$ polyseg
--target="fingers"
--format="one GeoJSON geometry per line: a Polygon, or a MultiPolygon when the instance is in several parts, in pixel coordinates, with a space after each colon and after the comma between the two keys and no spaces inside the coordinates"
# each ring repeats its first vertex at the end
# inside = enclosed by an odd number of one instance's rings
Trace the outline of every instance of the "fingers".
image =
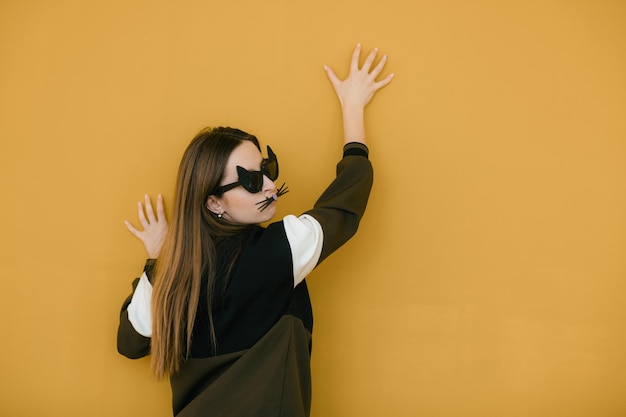
{"type": "MultiPolygon", "coordinates": [[[[369,74],[369,75],[374,82],[383,70],[389,57],[385,54],[374,68],[369,74]]],[[[394,74],[392,73],[381,80],[373,83],[373,91],[375,92],[389,84],[394,78],[394,74]]],[[[375,55],[376,57],[377,47],[369,55],[363,68],[364,70],[368,70],[373,62],[375,55]]]]}
{"type": "Polygon", "coordinates": [[[142,242],[150,258],[157,258],[167,232],[168,226],[164,208],[162,195],[158,195],[156,205],[156,216],[151,200],[150,196],[146,194],[144,198],[144,204],[140,201],[137,205],[139,222],[141,223],[142,229],[137,228],[126,219],[124,222],[127,228],[132,234],[142,242]]]}
{"type": "Polygon", "coordinates": [[[142,203],[140,202],[139,201],[137,206],[138,208],[138,218],[140,222],[144,229],[146,229],[149,225],[149,223],[146,218],[144,212],[144,208],[142,203]]]}
{"type": "MultiPolygon", "coordinates": [[[[162,195],[158,195],[157,200],[157,211],[158,219],[155,215],[150,196],[146,193],[145,198],[145,203],[138,202],[137,209],[138,219],[144,230],[148,229],[153,224],[159,223],[159,221],[166,222],[162,195]]],[[[127,226],[131,232],[141,233],[126,221],[127,226]]]]}
{"type": "Polygon", "coordinates": [[[360,56],[361,48],[361,43],[357,44],[353,52],[351,60],[350,71],[351,73],[359,70],[358,65],[360,56]]]}
{"type": "Polygon", "coordinates": [[[145,207],[146,213],[148,217],[148,221],[153,224],[156,220],[156,219],[152,205],[150,196],[147,193],[144,198],[145,198],[145,207]]]}
{"type": "Polygon", "coordinates": [[[157,198],[157,210],[158,220],[161,221],[165,221],[166,218],[164,208],[163,199],[162,195],[159,194],[157,198]]]}
{"type": "Polygon", "coordinates": [[[324,68],[329,79],[336,93],[341,104],[343,105],[343,100],[341,96],[340,92],[342,81],[339,79],[331,68],[325,65],[324,64],[324,68]]]}
{"type": "Polygon", "coordinates": [[[390,83],[395,75],[391,74],[378,82],[377,77],[381,74],[388,60],[387,54],[385,55],[375,64],[379,49],[377,48],[372,49],[368,54],[361,69],[359,69],[359,63],[361,48],[359,43],[353,51],[351,61],[349,73],[345,79],[340,79],[331,68],[325,65],[324,68],[329,79],[333,86],[342,106],[349,104],[353,106],[358,105],[365,106],[371,100],[372,96],[376,91],[390,83]]]}
{"type": "Polygon", "coordinates": [[[390,74],[382,80],[376,83],[375,86],[376,90],[377,90],[384,87],[392,81],[394,77],[394,74],[392,73],[390,74]]]}
{"type": "MultiPolygon", "coordinates": [[[[350,67],[350,73],[348,77],[352,74],[362,71],[370,75],[375,79],[382,71],[387,61],[388,56],[384,55],[372,71],[371,69],[372,65],[373,64],[378,53],[378,48],[372,49],[368,55],[362,67],[359,70],[359,60],[361,49],[361,45],[358,43],[353,52],[350,67]]],[[[324,69],[326,72],[328,77],[333,84],[334,85],[341,82],[332,69],[326,65],[324,65],[324,69]]]]}
{"type": "MultiPolygon", "coordinates": [[[[371,76],[371,78],[375,80],[380,74],[383,70],[388,60],[388,56],[384,55],[373,69],[371,69],[379,50],[375,48],[370,51],[364,63],[360,70],[359,70],[358,65],[358,61],[360,54],[361,49],[361,45],[358,44],[353,53],[352,57],[351,68],[351,72],[354,71],[362,71],[371,76]]],[[[388,77],[381,81],[380,88],[387,84],[392,80],[388,77]]]]}
{"type": "Polygon", "coordinates": [[[129,221],[125,220],[124,222],[128,230],[135,236],[140,239],[141,239],[141,232],[134,227],[129,221]]]}
{"type": "Polygon", "coordinates": [[[378,63],[370,73],[375,80],[382,71],[383,70],[388,58],[385,54],[378,63]]]}
{"type": "Polygon", "coordinates": [[[337,85],[340,81],[339,79],[331,68],[325,65],[324,64],[324,69],[326,72],[327,76],[333,85],[337,85]]]}
{"type": "MultiPolygon", "coordinates": [[[[373,62],[378,52],[378,48],[374,48],[368,55],[366,59],[362,68],[362,70],[366,71],[368,74],[370,71],[370,69],[373,62]]],[[[377,67],[375,69],[379,67],[377,65],[377,67]]]]}

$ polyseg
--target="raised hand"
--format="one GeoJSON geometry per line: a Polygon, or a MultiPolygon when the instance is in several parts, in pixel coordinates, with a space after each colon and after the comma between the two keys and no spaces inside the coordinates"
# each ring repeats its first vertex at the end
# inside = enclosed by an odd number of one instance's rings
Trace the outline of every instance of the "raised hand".
{"type": "Polygon", "coordinates": [[[160,194],[157,198],[156,209],[157,215],[155,216],[150,196],[146,194],[145,199],[145,204],[138,202],[138,218],[144,230],[139,230],[132,225],[129,221],[125,221],[128,230],[140,240],[141,240],[148,254],[149,258],[157,258],[159,254],[168,230],[168,225],[163,206],[163,199],[160,194]]]}
{"type": "Polygon", "coordinates": [[[354,50],[352,55],[349,73],[346,79],[340,80],[332,69],[328,66],[324,66],[328,77],[333,86],[343,108],[353,106],[364,107],[369,103],[375,92],[390,83],[395,75],[392,73],[380,81],[376,81],[376,79],[382,71],[387,61],[387,56],[385,55],[381,58],[377,65],[372,69],[373,64],[378,52],[377,48],[373,49],[368,55],[362,67],[359,70],[359,61],[361,50],[361,46],[359,43],[354,50]]]}
{"type": "Polygon", "coordinates": [[[383,56],[376,66],[372,69],[378,50],[374,49],[370,52],[361,68],[359,68],[359,61],[362,45],[358,44],[352,54],[349,73],[346,79],[341,80],[329,66],[323,66],[341,104],[342,110],[345,143],[354,142],[360,142],[365,144],[364,109],[377,91],[390,83],[394,77],[393,73],[379,81],[375,81],[382,71],[387,61],[387,55],[383,56]]]}

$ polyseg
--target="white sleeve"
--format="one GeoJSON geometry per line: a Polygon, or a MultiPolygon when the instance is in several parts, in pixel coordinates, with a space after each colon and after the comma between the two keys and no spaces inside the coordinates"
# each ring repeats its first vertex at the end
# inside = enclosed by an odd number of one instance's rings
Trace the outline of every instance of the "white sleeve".
{"type": "Polygon", "coordinates": [[[152,287],[145,272],[144,272],[135,290],[130,303],[127,308],[128,318],[134,329],[140,334],[145,337],[151,337],[152,333],[151,301],[152,291],[152,287]]]}
{"type": "Polygon", "coordinates": [[[286,216],[283,221],[288,241],[291,249],[293,264],[294,287],[298,285],[315,267],[320,259],[323,243],[323,231],[319,222],[312,216],[305,214],[298,217],[291,215],[286,216]]]}

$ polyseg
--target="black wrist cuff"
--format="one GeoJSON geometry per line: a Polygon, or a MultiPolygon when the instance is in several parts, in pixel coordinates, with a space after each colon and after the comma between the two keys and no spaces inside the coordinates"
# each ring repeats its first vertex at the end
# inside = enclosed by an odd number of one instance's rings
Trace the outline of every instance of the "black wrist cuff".
{"type": "Polygon", "coordinates": [[[350,156],[362,156],[368,158],[369,153],[369,149],[365,144],[358,142],[350,142],[345,145],[343,149],[343,157],[350,156]]]}

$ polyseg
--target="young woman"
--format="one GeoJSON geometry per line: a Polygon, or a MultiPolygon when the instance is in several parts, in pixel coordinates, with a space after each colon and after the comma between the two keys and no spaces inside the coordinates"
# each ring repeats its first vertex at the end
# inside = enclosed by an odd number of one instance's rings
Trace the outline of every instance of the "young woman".
{"type": "Polygon", "coordinates": [[[157,197],[155,214],[149,197],[137,207],[142,231],[126,221],[130,231],[143,242],[149,256],[142,277],[133,281],[133,292],[123,304],[118,333],[118,351],[131,359],[151,355],[151,367],[159,378],[169,375],[173,396],[174,416],[309,416],[311,403],[310,355],[313,318],[305,276],[355,233],[366,206],[372,184],[373,174],[365,142],[364,109],[376,91],[391,82],[393,74],[376,81],[386,62],[386,55],[374,66],[377,50],[371,51],[359,69],[360,45],[353,52],[348,77],[341,81],[330,68],[324,67],[340,101],[343,115],[345,145],[342,158],[337,166],[337,175],[312,208],[298,217],[290,215],[265,227],[258,225],[273,219],[277,201],[287,190],[284,184],[277,189],[275,182],[279,172],[278,158],[268,145],[265,159],[256,137],[237,129],[227,128],[206,129],[197,135],[186,150],[179,168],[171,226],[165,219],[162,196],[157,197]]]}

